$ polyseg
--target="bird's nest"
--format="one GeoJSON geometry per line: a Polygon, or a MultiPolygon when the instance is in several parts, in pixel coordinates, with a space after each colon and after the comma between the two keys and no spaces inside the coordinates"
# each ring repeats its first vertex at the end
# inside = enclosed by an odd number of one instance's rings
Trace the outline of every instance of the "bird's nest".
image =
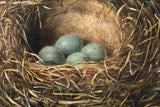
{"type": "MultiPolygon", "coordinates": [[[[160,104],[160,64],[160,32],[159,34],[160,26],[160,2],[157,0],[147,1],[139,0],[99,0],[100,2],[107,3],[111,3],[117,10],[117,14],[122,22],[122,28],[125,29],[127,38],[115,54],[106,58],[103,62],[95,63],[90,63],[78,65],[70,65],[66,64],[57,66],[46,66],[39,63],[39,57],[34,53],[28,37],[32,32],[31,28],[34,23],[41,26],[40,8],[42,7],[49,8],[45,5],[52,3],[52,0],[29,0],[9,0],[11,1],[5,0],[0,2],[0,74],[0,106],[38,106],[68,106],[72,105],[87,106],[135,106],[152,106],[160,104]]],[[[63,0],[57,0],[56,4],[63,2],[63,0]]]]}

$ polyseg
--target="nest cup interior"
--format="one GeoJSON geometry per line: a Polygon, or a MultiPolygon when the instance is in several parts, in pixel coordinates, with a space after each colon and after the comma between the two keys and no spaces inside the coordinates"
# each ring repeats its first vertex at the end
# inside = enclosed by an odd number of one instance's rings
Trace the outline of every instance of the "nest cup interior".
{"type": "Polygon", "coordinates": [[[39,16],[36,21],[32,21],[31,24],[31,30],[28,37],[30,46],[35,53],[38,53],[40,49],[41,49],[45,46],[50,45],[54,45],[58,38],[62,36],[63,35],[69,34],[73,34],[79,36],[83,39],[85,45],[89,43],[98,43],[102,45],[106,48],[107,52],[108,55],[112,55],[115,51],[119,49],[122,44],[124,37],[120,22],[116,14],[116,10],[113,5],[105,3],[100,3],[99,1],[95,0],[80,0],[76,1],[70,0],[66,0],[68,1],[63,1],[59,3],[59,2],[55,1],[45,6],[40,7],[39,14],[39,16]]]}

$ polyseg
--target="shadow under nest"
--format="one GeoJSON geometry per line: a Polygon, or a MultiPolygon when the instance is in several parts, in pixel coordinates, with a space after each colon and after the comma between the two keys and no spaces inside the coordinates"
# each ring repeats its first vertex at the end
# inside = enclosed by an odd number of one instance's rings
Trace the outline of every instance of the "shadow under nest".
{"type": "MultiPolygon", "coordinates": [[[[39,63],[39,59],[36,53],[45,45],[51,45],[54,43],[48,42],[39,44],[41,40],[45,39],[45,37],[40,39],[38,37],[46,22],[45,20],[48,13],[43,12],[45,7],[50,12],[52,11],[50,6],[64,6],[63,0],[52,1],[48,0],[49,1],[20,1],[0,2],[0,15],[1,19],[0,28],[0,98],[0,106],[78,106],[128,106],[132,107],[137,106],[158,106],[160,103],[159,96],[160,98],[160,81],[159,83],[160,76],[159,72],[160,66],[160,44],[159,27],[160,29],[159,20],[159,10],[160,2],[157,0],[142,2],[142,0],[120,0],[116,1],[116,0],[105,1],[99,0],[99,2],[103,3],[107,5],[112,4],[116,10],[116,15],[120,16],[122,30],[125,32],[125,40],[122,40],[122,44],[118,44],[117,51],[106,49],[111,52],[109,57],[107,57],[104,61],[95,63],[90,63],[72,66],[67,64],[56,66],[46,66],[39,63]]],[[[54,16],[67,11],[76,1],[68,0],[70,6],[56,10],[56,15],[53,11],[54,16]]],[[[55,35],[62,35],[69,32],[64,32],[62,28],[62,31],[54,32],[55,35]]],[[[50,30],[46,32],[50,34],[50,30]]],[[[113,46],[111,42],[109,46],[113,46]]],[[[94,1],[98,3],[98,1],[93,0],[94,1]]],[[[87,44],[87,40],[84,42],[87,44]]],[[[82,9],[81,13],[83,13],[82,9]]]]}

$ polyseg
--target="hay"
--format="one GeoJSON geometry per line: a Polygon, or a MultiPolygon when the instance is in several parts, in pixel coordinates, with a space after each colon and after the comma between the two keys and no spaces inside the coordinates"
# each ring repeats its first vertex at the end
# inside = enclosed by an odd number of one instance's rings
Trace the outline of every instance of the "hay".
{"type": "Polygon", "coordinates": [[[97,63],[87,63],[89,64],[71,66],[66,64],[58,66],[44,66],[38,62],[38,56],[31,51],[28,39],[26,35],[30,33],[29,25],[34,22],[42,23],[39,16],[40,13],[39,6],[44,6],[52,1],[14,1],[10,0],[8,3],[7,1],[0,1],[0,78],[0,106],[40,106],[68,106],[72,105],[79,106],[151,106],[158,106],[160,103],[159,97],[160,87],[160,81],[159,83],[160,76],[159,72],[160,68],[160,39],[159,32],[160,26],[159,1],[157,0],[142,2],[142,0],[117,0],[109,0],[117,9],[117,15],[121,18],[123,23],[122,26],[126,31],[127,40],[125,41],[123,45],[117,53],[101,62],[97,63]]]}

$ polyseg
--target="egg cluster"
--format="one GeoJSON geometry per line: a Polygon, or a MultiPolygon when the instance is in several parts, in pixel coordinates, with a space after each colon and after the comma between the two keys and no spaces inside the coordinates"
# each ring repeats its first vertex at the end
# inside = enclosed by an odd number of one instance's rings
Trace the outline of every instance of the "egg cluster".
{"type": "Polygon", "coordinates": [[[42,59],[41,62],[46,65],[60,65],[65,63],[65,62],[69,64],[80,63],[91,61],[98,61],[105,58],[106,56],[106,52],[105,48],[101,45],[96,43],[91,43],[85,46],[84,47],[83,41],[80,37],[75,35],[69,34],[67,35],[62,36],[56,41],[55,46],[47,46],[41,49],[38,55],[42,59]]]}

